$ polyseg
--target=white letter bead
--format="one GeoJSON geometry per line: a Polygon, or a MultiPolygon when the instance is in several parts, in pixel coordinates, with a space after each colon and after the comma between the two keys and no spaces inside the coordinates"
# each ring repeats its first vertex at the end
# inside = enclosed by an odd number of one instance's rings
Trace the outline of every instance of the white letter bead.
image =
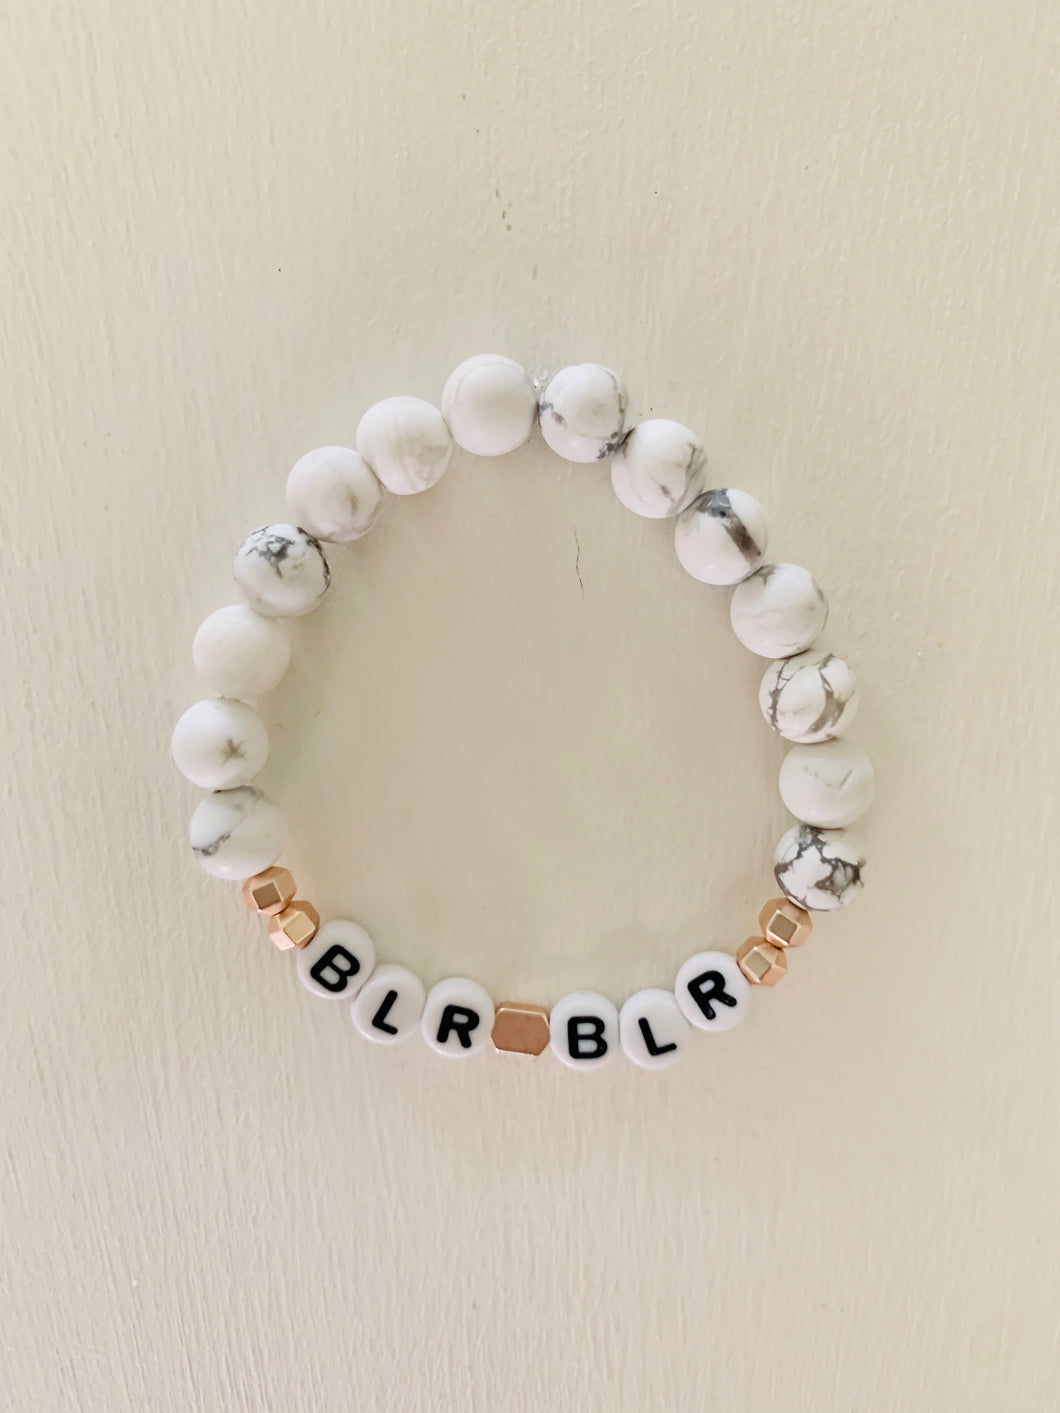
{"type": "Polygon", "coordinates": [[[386,964],[375,969],[350,1006],[350,1013],[354,1026],[364,1038],[375,1043],[396,1044],[418,1029],[426,998],[425,987],[418,977],[402,965],[386,964]]]}
{"type": "Polygon", "coordinates": [[[783,658],[801,652],[810,646],[824,628],[827,617],[827,603],[811,572],[794,564],[780,563],[765,566],[736,586],[731,599],[730,614],[733,630],[740,641],[753,652],[766,657],[783,658]]]}
{"type": "Polygon", "coordinates": [[[358,452],[347,448],[328,446],[309,451],[295,463],[288,476],[286,488],[287,503],[294,521],[312,535],[327,542],[350,542],[363,536],[375,522],[382,503],[382,490],[374,473],[358,452]]]}
{"type": "Polygon", "coordinates": [[[843,739],[819,743],[793,746],[782,763],[779,775],[780,794],[788,810],[801,822],[824,828],[838,828],[853,823],[866,812],[872,801],[874,790],[874,771],[869,756],[843,739]]]}
{"type": "Polygon", "coordinates": [[[277,618],[302,616],[317,606],[329,585],[329,569],[319,542],[297,526],[280,523],[261,528],[247,538],[236,555],[234,571],[236,581],[252,608],[264,616],[277,618]]]}
{"type": "Polygon", "coordinates": [[[326,999],[352,1001],[366,983],[374,968],[375,952],[371,937],[363,927],[347,919],[332,919],[323,925],[308,944],[296,951],[296,966],[300,982],[314,995],[326,999]]]}
{"type": "Polygon", "coordinates": [[[723,952],[709,951],[696,954],[683,964],[678,972],[675,984],[676,1001],[685,1018],[698,1029],[709,1031],[727,1031],[741,1022],[749,1006],[750,986],[733,956],[723,952]]]}
{"type": "Polygon", "coordinates": [[[189,828],[189,839],[194,853],[208,873],[220,878],[241,881],[263,871],[274,863],[281,852],[285,838],[285,823],[281,813],[258,789],[248,786],[210,794],[199,804],[192,817],[189,828]]]}
{"type": "Polygon", "coordinates": [[[824,830],[805,824],[796,824],[782,836],[775,851],[774,874],[785,895],[805,910],[824,911],[835,910],[850,903],[862,888],[865,860],[859,840],[843,829],[824,830]]]}
{"type": "Polygon", "coordinates": [[[540,425],[545,441],[559,455],[572,462],[587,463],[605,459],[618,449],[623,437],[628,398],[624,386],[615,373],[599,364],[586,363],[563,368],[548,384],[540,404],[540,425]]]}
{"type": "Polygon", "coordinates": [[[256,700],[271,691],[285,675],[290,661],[290,645],[286,630],[275,620],[263,617],[244,605],[232,605],[214,612],[201,624],[193,640],[192,655],[195,668],[207,687],[222,697],[256,700]]]}
{"type": "Polygon", "coordinates": [[[489,1040],[494,1020],[494,1005],[489,995],[480,984],[468,978],[454,977],[438,982],[428,993],[421,1023],[421,1030],[428,1045],[440,1054],[456,1058],[469,1056],[481,1050],[489,1040]]]}
{"type": "Polygon", "coordinates": [[[467,359],[454,370],[445,384],[441,400],[441,411],[456,444],[472,454],[491,457],[505,454],[525,443],[530,436],[537,411],[537,397],[530,375],[517,363],[502,355],[484,354],[467,359]]]}
{"type": "Polygon", "coordinates": [[[816,649],[773,662],[763,677],[759,694],[760,707],[768,724],[785,739],[800,743],[813,743],[839,736],[851,723],[857,711],[858,694],[853,673],[843,660],[832,653],[816,649]]]}
{"type": "Polygon", "coordinates": [[[266,728],[257,713],[243,701],[209,698],[192,705],[178,720],[171,739],[171,751],[178,768],[189,780],[205,789],[224,790],[247,784],[259,773],[268,758],[269,744],[266,728]]]}
{"type": "Polygon", "coordinates": [[[575,1069],[586,1070],[598,1068],[612,1058],[619,1046],[618,1011],[606,997],[591,991],[570,993],[559,1001],[550,1014],[550,1043],[552,1051],[563,1064],[575,1069]]]}
{"type": "Polygon", "coordinates": [[[759,502],[747,493],[734,489],[713,489],[700,494],[681,515],[675,529],[675,548],[679,561],[689,574],[700,582],[716,585],[737,584],[758,568],[764,556],[767,540],[767,528],[764,511],[759,502]]]}
{"type": "Polygon", "coordinates": [[[666,419],[650,419],[635,425],[615,452],[611,464],[611,478],[614,491],[621,503],[633,512],[646,518],[661,519],[678,514],[701,490],[706,457],[700,442],[688,428],[677,422],[666,419]]]}
{"type": "Polygon", "coordinates": [[[648,989],[631,996],[622,1006],[619,1016],[619,1029],[622,1048],[630,1060],[642,1069],[666,1069],[679,1058],[689,1031],[689,1025],[677,1004],[674,994],[661,989],[648,989]]]}
{"type": "Polygon", "coordinates": [[[427,490],[439,480],[447,468],[452,453],[452,438],[440,411],[428,402],[411,396],[398,396],[385,399],[370,407],[361,419],[356,432],[357,450],[386,488],[396,495],[409,495],[427,490]]]}

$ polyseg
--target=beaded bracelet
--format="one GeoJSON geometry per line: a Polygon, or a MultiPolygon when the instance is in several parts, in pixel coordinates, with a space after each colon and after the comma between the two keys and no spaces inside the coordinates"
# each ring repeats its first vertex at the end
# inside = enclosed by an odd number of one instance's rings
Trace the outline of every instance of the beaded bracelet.
{"type": "Polygon", "coordinates": [[[506,356],[482,355],[461,363],[444,386],[440,410],[416,397],[391,397],[369,408],[356,428],[356,450],[325,446],[302,457],[288,474],[287,500],[292,522],[271,524],[250,534],[236,554],[234,574],[246,603],[220,609],[204,620],[193,641],[193,663],[213,695],[182,715],[172,736],[172,755],[185,777],[210,792],[193,813],[189,836],[196,858],[214,876],[242,882],[247,907],[268,919],[270,937],[279,949],[295,951],[299,980],[318,997],[348,1001],[354,1026],[370,1041],[394,1044],[418,1029],[429,1046],[446,1057],[471,1056],[491,1041],[495,1050],[536,1055],[549,1047],[564,1064],[581,1069],[598,1068],[620,1049],[641,1068],[664,1068],[679,1058],[691,1028],[726,1031],[744,1018],[752,986],[773,986],[786,974],[788,953],[811,933],[811,913],[849,904],[863,884],[862,846],[846,830],[871,804],[875,776],[867,755],[840,738],[857,710],[854,674],[841,658],[814,646],[827,621],[826,600],[811,573],[792,563],[764,564],[766,525],[762,506],[743,490],[705,488],[706,453],[693,433],[677,422],[654,418],[626,427],[627,393],[616,374],[597,364],[564,367],[543,388],[506,356]],[[448,977],[429,989],[403,965],[376,965],[373,941],[360,925],[339,917],[322,924],[314,906],[298,898],[291,873],[276,863],[286,838],[283,815],[251,782],[267,761],[268,731],[252,704],[276,687],[289,665],[290,645],[280,621],[315,609],[328,589],[330,575],[322,544],[356,541],[373,526],[386,490],[401,496],[427,491],[447,470],[454,444],[480,457],[505,455],[528,440],[536,420],[549,448],[572,463],[609,462],[613,489],[624,506],[649,519],[676,517],[675,550],[684,569],[703,584],[735,586],[729,606],[733,630],[750,651],[772,660],[760,685],[759,704],[769,727],[792,744],[779,771],[780,796],[796,821],[775,847],[774,874],[784,896],[765,903],[755,933],[734,953],[700,951],[679,967],[673,989],[642,989],[620,1007],[596,991],[571,992],[553,1007],[493,1001],[481,985],[466,977],[448,977]]]}

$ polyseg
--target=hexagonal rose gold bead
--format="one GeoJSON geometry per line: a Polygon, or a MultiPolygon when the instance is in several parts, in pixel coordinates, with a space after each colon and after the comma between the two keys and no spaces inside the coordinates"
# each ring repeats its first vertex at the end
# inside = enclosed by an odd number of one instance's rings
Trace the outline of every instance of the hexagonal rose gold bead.
{"type": "Polygon", "coordinates": [[[285,867],[273,866],[246,880],[243,886],[242,893],[247,906],[251,911],[265,915],[275,915],[282,911],[294,898],[296,885],[292,875],[285,867]]]}
{"type": "Polygon", "coordinates": [[[269,930],[269,936],[276,946],[282,950],[304,947],[315,935],[319,927],[320,920],[318,911],[309,903],[303,900],[296,900],[273,917],[269,930]]]}
{"type": "Polygon", "coordinates": [[[496,1050],[538,1056],[550,1045],[549,1011],[541,1006],[518,1003],[503,1002],[496,1005],[494,1023],[491,1035],[492,1042],[496,1050]]]}
{"type": "Polygon", "coordinates": [[[745,977],[754,985],[775,986],[787,972],[787,960],[784,950],[763,938],[748,938],[737,951],[736,960],[745,977]]]}
{"type": "Polygon", "coordinates": [[[800,946],[810,934],[813,925],[809,913],[785,897],[768,901],[759,914],[759,923],[763,936],[776,945],[784,948],[800,946]]]}

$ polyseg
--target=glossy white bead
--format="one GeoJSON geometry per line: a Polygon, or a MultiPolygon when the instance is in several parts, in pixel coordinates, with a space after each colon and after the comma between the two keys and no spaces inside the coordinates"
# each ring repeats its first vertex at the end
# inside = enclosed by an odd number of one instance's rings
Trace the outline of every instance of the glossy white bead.
{"type": "Polygon", "coordinates": [[[732,955],[723,952],[705,951],[694,955],[685,962],[677,973],[674,993],[678,1006],[689,1023],[699,1029],[714,1032],[729,1031],[743,1020],[750,1003],[750,986],[732,955]]]}
{"type": "Polygon", "coordinates": [[[290,662],[290,643],[285,628],[274,619],[264,618],[245,605],[230,605],[213,613],[201,624],[193,640],[192,655],[195,669],[208,689],[226,698],[255,700],[266,695],[283,679],[290,662]]]}
{"type": "Polygon", "coordinates": [[[614,491],[621,503],[636,514],[653,519],[667,518],[681,512],[701,491],[706,455],[694,433],[680,423],[666,419],[649,419],[635,425],[615,452],[611,462],[611,478],[614,491]]]}
{"type": "Polygon", "coordinates": [[[550,1016],[550,1046],[557,1058],[567,1066],[581,1070],[595,1069],[608,1062],[619,1048],[618,1011],[606,997],[590,991],[568,993],[553,1007],[550,1016]]]}
{"type": "Polygon", "coordinates": [[[853,823],[869,809],[874,795],[874,769],[866,753],[845,740],[831,740],[826,742],[793,746],[782,763],[779,775],[780,794],[788,810],[800,821],[823,828],[839,828],[853,823]]]}
{"type": "Polygon", "coordinates": [[[457,1058],[467,1057],[480,1051],[489,1040],[494,1020],[494,1005],[489,995],[480,984],[468,978],[452,977],[439,982],[428,992],[421,1022],[421,1030],[426,1043],[435,1051],[448,1057],[457,1058]]]}
{"type": "Polygon", "coordinates": [[[172,734],[171,751],[177,767],[192,783],[209,790],[226,790],[249,783],[263,768],[269,753],[268,735],[264,724],[254,709],[242,701],[220,698],[207,698],[193,705],[179,719],[172,734]]]}
{"type": "Polygon", "coordinates": [[[585,363],[564,368],[548,384],[540,404],[540,425],[545,441],[557,454],[572,462],[585,463],[603,460],[617,450],[623,438],[628,400],[624,385],[614,372],[599,364],[585,363]]]}
{"type": "Polygon", "coordinates": [[[537,396],[531,377],[521,365],[502,355],[484,354],[467,359],[454,370],[445,384],[441,400],[441,412],[457,445],[475,455],[491,457],[508,453],[525,443],[530,436],[537,413],[537,396]]]}
{"type": "Polygon", "coordinates": [[[682,512],[675,528],[675,549],[679,561],[690,575],[701,582],[713,585],[728,585],[738,583],[756,570],[764,557],[767,540],[767,526],[764,510],[756,499],[743,491],[725,488],[704,491],[682,512]]]}
{"type": "Polygon", "coordinates": [[[189,838],[193,851],[206,871],[217,877],[241,882],[276,863],[285,841],[285,821],[279,809],[254,787],[244,786],[208,795],[195,810],[189,826],[189,838]]]}
{"type": "Polygon", "coordinates": [[[382,503],[382,490],[378,480],[360,453],[350,448],[327,446],[308,452],[295,463],[288,476],[286,490],[288,507],[295,523],[317,539],[330,542],[351,542],[363,536],[377,519],[382,503]]]}
{"type": "Polygon", "coordinates": [[[738,584],[732,595],[730,613],[733,630],[741,642],[754,653],[771,658],[784,658],[803,651],[810,646],[824,628],[828,611],[824,595],[809,571],[795,564],[779,563],[765,566],[738,584]]]}
{"type": "Polygon", "coordinates": [[[865,860],[860,840],[843,829],[824,830],[805,824],[797,824],[787,831],[778,842],[774,858],[774,874],[785,895],[805,910],[830,911],[848,905],[862,889],[865,860]]]}
{"type": "Polygon", "coordinates": [[[276,523],[259,529],[247,538],[236,555],[234,571],[236,581],[251,607],[260,614],[275,618],[303,616],[317,606],[327,589],[330,577],[328,566],[319,542],[300,528],[290,524],[276,523]]]}
{"type": "Polygon", "coordinates": [[[352,1002],[369,979],[375,964],[375,950],[371,937],[363,927],[347,919],[332,919],[322,925],[310,943],[296,951],[296,967],[300,982],[316,997],[352,1002]]]}
{"type": "Polygon", "coordinates": [[[356,432],[357,450],[386,488],[396,495],[408,495],[425,491],[435,484],[446,471],[452,452],[452,438],[440,411],[428,402],[411,396],[398,396],[385,399],[370,407],[361,419],[356,432]]]}
{"type": "Polygon", "coordinates": [[[642,1069],[661,1069],[669,1067],[680,1057],[690,1032],[688,1023],[680,1009],[673,993],[660,989],[647,989],[634,994],[624,1003],[619,1014],[619,1029],[621,1045],[628,1058],[642,1069]]]}
{"type": "Polygon", "coordinates": [[[784,738],[799,743],[813,743],[837,737],[848,727],[855,716],[859,700],[854,675],[847,663],[831,652],[813,649],[791,657],[773,662],[763,677],[759,693],[759,703],[767,723],[784,738]]]}
{"type": "Polygon", "coordinates": [[[376,968],[351,1005],[350,1013],[354,1026],[364,1038],[374,1043],[389,1044],[400,1042],[419,1029],[427,992],[421,980],[404,966],[388,964],[376,968]]]}

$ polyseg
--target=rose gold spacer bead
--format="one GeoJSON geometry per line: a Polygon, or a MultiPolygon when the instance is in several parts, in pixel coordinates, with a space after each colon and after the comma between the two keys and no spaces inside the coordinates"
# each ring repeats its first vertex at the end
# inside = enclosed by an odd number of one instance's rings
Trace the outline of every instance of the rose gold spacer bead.
{"type": "Polygon", "coordinates": [[[301,948],[308,944],[316,934],[320,922],[319,913],[311,904],[303,900],[296,900],[273,918],[269,930],[269,935],[274,944],[282,950],[301,948]]]}
{"type": "Polygon", "coordinates": [[[496,1005],[494,1023],[491,1035],[492,1043],[497,1050],[534,1056],[540,1055],[548,1046],[550,1038],[548,1009],[540,1006],[520,1003],[503,1002],[496,1005]]]}
{"type": "Polygon", "coordinates": [[[242,889],[243,898],[248,908],[253,912],[269,916],[277,914],[287,907],[295,895],[296,885],[292,875],[285,867],[273,866],[246,880],[242,889]]]}
{"type": "Polygon", "coordinates": [[[753,937],[747,939],[736,952],[736,960],[743,974],[753,985],[775,986],[787,972],[787,958],[784,950],[761,937],[753,937]]]}
{"type": "Polygon", "coordinates": [[[786,948],[800,946],[810,934],[813,925],[809,913],[785,897],[768,901],[760,912],[758,920],[763,936],[775,945],[786,948]]]}

